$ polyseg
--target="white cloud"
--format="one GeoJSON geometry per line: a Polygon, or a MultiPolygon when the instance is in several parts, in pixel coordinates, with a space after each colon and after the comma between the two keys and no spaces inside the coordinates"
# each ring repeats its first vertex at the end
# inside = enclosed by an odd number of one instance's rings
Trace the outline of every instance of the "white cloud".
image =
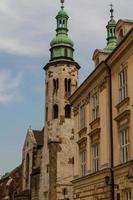
{"type": "Polygon", "coordinates": [[[7,104],[13,102],[19,101],[21,98],[20,92],[19,89],[20,91],[20,86],[22,74],[18,74],[14,77],[11,73],[10,71],[4,70],[0,70],[0,104],[7,104]]]}
{"type": "MultiPolygon", "coordinates": [[[[5,52],[22,55],[31,55],[35,56],[40,55],[49,56],[49,45],[50,41],[55,34],[54,30],[56,25],[55,16],[59,9],[60,4],[60,0],[55,1],[51,0],[2,0],[0,3],[0,22],[1,26],[0,37],[0,51],[5,52]]],[[[89,49],[104,47],[106,40],[106,31],[105,27],[109,18],[109,8],[110,0],[92,0],[66,0],[65,4],[69,14],[70,18],[70,24],[69,22],[72,37],[79,48],[80,57],[83,58],[87,57],[89,49]],[[83,52],[86,51],[86,54],[83,52]]],[[[121,18],[132,18],[132,13],[133,1],[129,0],[113,0],[115,7],[115,15],[116,19],[121,18]]]]}

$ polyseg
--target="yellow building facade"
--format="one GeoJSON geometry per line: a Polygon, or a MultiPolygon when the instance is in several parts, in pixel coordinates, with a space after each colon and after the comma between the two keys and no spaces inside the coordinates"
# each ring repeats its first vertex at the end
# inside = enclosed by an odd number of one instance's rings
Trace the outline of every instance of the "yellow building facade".
{"type": "Polygon", "coordinates": [[[119,20],[116,25],[113,16],[113,10],[111,7],[111,19],[107,26],[108,35],[107,40],[107,46],[102,50],[96,49],[94,53],[93,58],[95,65],[95,69],[74,93],[70,98],[70,102],[72,105],[74,113],[74,145],[75,143],[74,152],[74,178],[73,183],[74,195],[74,199],[79,200],[93,200],[104,199],[129,200],[133,199],[133,166],[132,162],[133,158],[133,110],[133,83],[132,79],[133,69],[133,21],[129,20],[119,20]]]}

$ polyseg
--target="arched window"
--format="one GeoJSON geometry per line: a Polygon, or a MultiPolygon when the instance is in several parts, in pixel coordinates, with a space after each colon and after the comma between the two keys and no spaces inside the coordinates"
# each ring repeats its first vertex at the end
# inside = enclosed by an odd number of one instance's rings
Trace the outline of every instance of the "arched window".
{"type": "Polygon", "coordinates": [[[65,77],[65,92],[67,92],[67,79],[65,77]]]}
{"type": "Polygon", "coordinates": [[[71,79],[69,79],[65,78],[65,93],[68,95],[72,94],[71,93],[71,79]]]}
{"type": "Polygon", "coordinates": [[[59,23],[59,27],[63,26],[62,25],[62,21],[60,19],[59,23]]]}
{"type": "Polygon", "coordinates": [[[58,118],[58,105],[56,103],[53,107],[53,118],[56,119],[58,118]]]}
{"type": "Polygon", "coordinates": [[[65,27],[65,20],[63,20],[63,27],[65,27]]]}
{"type": "Polygon", "coordinates": [[[68,82],[68,92],[71,93],[71,79],[69,79],[68,82]]]}
{"type": "Polygon", "coordinates": [[[59,82],[58,77],[57,79],[53,79],[53,93],[57,93],[59,86],[59,82]]]}
{"type": "Polygon", "coordinates": [[[71,118],[71,106],[67,104],[65,107],[65,117],[67,118],[71,118]]]}
{"type": "Polygon", "coordinates": [[[30,159],[29,158],[29,154],[27,154],[26,159],[26,164],[25,168],[26,172],[25,170],[26,176],[26,187],[28,187],[29,181],[29,170],[30,172],[29,167],[29,163],[30,159]]]}

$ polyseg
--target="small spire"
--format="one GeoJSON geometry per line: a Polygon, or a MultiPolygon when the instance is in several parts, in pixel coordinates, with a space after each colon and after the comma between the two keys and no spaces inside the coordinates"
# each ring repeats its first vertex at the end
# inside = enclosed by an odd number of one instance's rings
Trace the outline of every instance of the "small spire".
{"type": "Polygon", "coordinates": [[[112,21],[114,16],[113,15],[114,9],[113,8],[113,4],[111,2],[110,6],[111,10],[110,8],[111,15],[111,19],[112,21]]]}
{"type": "Polygon", "coordinates": [[[64,0],[60,0],[62,5],[61,7],[63,10],[64,6],[64,0]]]}

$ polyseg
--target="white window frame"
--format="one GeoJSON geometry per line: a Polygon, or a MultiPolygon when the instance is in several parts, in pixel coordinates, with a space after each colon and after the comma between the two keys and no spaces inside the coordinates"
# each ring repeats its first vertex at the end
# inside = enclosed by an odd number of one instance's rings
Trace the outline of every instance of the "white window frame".
{"type": "Polygon", "coordinates": [[[81,176],[85,176],[86,174],[86,169],[87,165],[86,167],[87,161],[87,151],[85,147],[84,149],[80,150],[80,160],[81,172],[81,176]]]}
{"type": "Polygon", "coordinates": [[[99,97],[98,93],[97,93],[93,95],[92,98],[92,121],[96,120],[99,116],[99,97]]]}
{"type": "Polygon", "coordinates": [[[127,68],[126,67],[122,69],[119,74],[119,100],[120,102],[124,100],[127,96],[127,68]]]}
{"type": "Polygon", "coordinates": [[[92,145],[92,157],[93,167],[93,171],[96,172],[99,170],[99,143],[96,143],[92,145]]]}
{"type": "Polygon", "coordinates": [[[131,200],[131,190],[127,191],[125,191],[124,195],[124,199],[127,200],[131,200]]]}
{"type": "Polygon", "coordinates": [[[127,127],[123,128],[120,130],[120,140],[121,154],[121,163],[125,163],[125,162],[129,161],[130,154],[129,151],[130,150],[129,147],[129,128],[127,127]]]}
{"type": "Polygon", "coordinates": [[[80,130],[84,128],[85,128],[85,105],[84,105],[80,107],[80,124],[79,122],[80,126],[80,130]]]}

